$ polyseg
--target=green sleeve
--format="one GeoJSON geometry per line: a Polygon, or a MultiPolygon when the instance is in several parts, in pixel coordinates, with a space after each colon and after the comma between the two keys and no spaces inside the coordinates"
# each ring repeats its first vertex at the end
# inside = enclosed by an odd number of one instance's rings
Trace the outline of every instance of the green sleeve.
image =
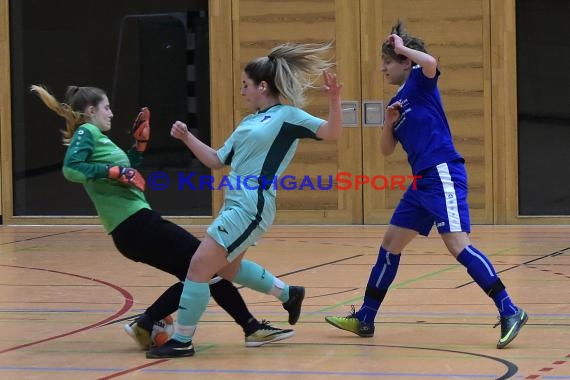
{"type": "Polygon", "coordinates": [[[127,152],[127,155],[129,159],[132,168],[137,168],[141,166],[143,159],[143,153],[136,150],[136,146],[132,146],[127,152]]]}
{"type": "Polygon", "coordinates": [[[64,176],[68,181],[75,182],[84,183],[90,180],[102,178],[107,178],[108,174],[108,168],[106,164],[89,162],[91,156],[94,148],[94,142],[92,134],[87,128],[79,127],[75,133],[66,152],[62,171],[64,176]]]}

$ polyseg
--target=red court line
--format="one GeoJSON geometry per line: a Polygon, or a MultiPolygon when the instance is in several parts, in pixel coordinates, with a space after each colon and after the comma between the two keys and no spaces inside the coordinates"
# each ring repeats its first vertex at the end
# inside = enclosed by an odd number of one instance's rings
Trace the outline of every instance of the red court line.
{"type": "MultiPolygon", "coordinates": [[[[558,366],[570,362],[566,360],[558,360],[551,363],[556,367],[544,367],[538,370],[537,372],[548,372],[554,369],[558,366]]],[[[533,375],[529,375],[523,379],[529,379],[529,380],[541,378],[541,374],[531,374],[533,375]]],[[[570,358],[570,354],[566,354],[565,358],[570,358]]]]}
{"type": "Polygon", "coordinates": [[[108,376],[103,377],[96,379],[99,380],[105,380],[114,378],[132,372],[148,367],[168,361],[170,360],[168,359],[159,359],[161,360],[156,360],[150,363],[145,364],[115,373],[108,376]]]}
{"type": "Polygon", "coordinates": [[[0,265],[4,267],[16,268],[41,271],[65,275],[79,278],[105,285],[117,291],[123,295],[123,307],[114,314],[100,321],[90,325],[68,332],[39,340],[5,349],[0,351],[0,354],[11,351],[39,344],[45,342],[53,340],[97,327],[115,319],[124,314],[133,306],[133,296],[126,290],[114,284],[101,280],[80,275],[61,271],[30,267],[9,265],[0,265]]]}

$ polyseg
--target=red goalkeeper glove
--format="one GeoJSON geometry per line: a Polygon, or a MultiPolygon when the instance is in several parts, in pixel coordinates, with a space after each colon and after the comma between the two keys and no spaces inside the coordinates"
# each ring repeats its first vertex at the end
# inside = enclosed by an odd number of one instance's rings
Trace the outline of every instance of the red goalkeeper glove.
{"type": "Polygon", "coordinates": [[[135,169],[118,166],[113,166],[108,168],[108,177],[119,181],[126,184],[133,186],[142,191],[146,190],[145,189],[145,180],[143,176],[135,169]]]}
{"type": "Polygon", "coordinates": [[[150,112],[147,107],[143,107],[137,116],[134,122],[132,127],[131,132],[136,141],[136,151],[143,152],[146,148],[150,135],[150,112]]]}

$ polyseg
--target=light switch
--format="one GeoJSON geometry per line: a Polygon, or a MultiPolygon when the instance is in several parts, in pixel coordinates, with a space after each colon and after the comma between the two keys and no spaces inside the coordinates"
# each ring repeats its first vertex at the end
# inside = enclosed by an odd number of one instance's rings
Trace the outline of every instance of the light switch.
{"type": "Polygon", "coordinates": [[[363,103],[363,126],[367,127],[374,126],[379,126],[383,125],[384,113],[384,107],[382,101],[367,101],[363,103]]]}
{"type": "Polygon", "coordinates": [[[354,101],[344,101],[341,103],[342,111],[342,122],[343,126],[348,127],[356,127],[358,124],[358,102],[354,101]]]}

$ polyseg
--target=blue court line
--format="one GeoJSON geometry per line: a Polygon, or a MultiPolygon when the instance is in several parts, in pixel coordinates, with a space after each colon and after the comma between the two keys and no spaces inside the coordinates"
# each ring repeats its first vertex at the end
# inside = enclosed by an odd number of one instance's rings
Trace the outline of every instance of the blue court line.
{"type": "MultiPolygon", "coordinates": [[[[202,374],[241,374],[262,375],[299,376],[303,375],[310,376],[320,375],[337,376],[357,376],[372,377],[376,376],[385,377],[406,377],[429,378],[449,378],[450,376],[456,378],[479,378],[483,379],[487,378],[494,379],[498,378],[496,374],[453,374],[447,373],[441,374],[429,373],[379,372],[344,372],[322,371],[299,371],[277,370],[232,370],[210,369],[142,369],[136,372],[161,373],[202,374]]],[[[27,367],[0,367],[0,371],[21,371],[54,372],[117,372],[125,370],[120,368],[71,368],[27,367]]],[[[570,379],[568,375],[567,377],[556,377],[560,379],[570,379]]],[[[541,378],[547,378],[545,375],[541,378]]]]}
{"type": "MultiPolygon", "coordinates": [[[[404,316],[423,316],[442,317],[455,316],[478,317],[496,316],[498,313],[481,313],[459,312],[397,312],[383,311],[381,315],[404,316]]],[[[0,308],[0,313],[106,313],[115,311],[114,309],[105,310],[99,309],[95,310],[85,309],[17,309],[13,308],[5,309],[0,308]]],[[[560,314],[532,313],[532,317],[569,318],[570,314],[560,314]]],[[[312,311],[303,313],[305,315],[327,315],[331,314],[331,311],[312,311]]],[[[224,310],[207,310],[205,314],[219,315],[223,315],[227,314],[224,310]]],[[[284,311],[264,311],[263,314],[280,315],[284,315],[284,311]]],[[[136,309],[131,309],[131,311],[136,311],[136,309]]],[[[143,311],[146,309],[141,309],[139,310],[143,311]]]]}

